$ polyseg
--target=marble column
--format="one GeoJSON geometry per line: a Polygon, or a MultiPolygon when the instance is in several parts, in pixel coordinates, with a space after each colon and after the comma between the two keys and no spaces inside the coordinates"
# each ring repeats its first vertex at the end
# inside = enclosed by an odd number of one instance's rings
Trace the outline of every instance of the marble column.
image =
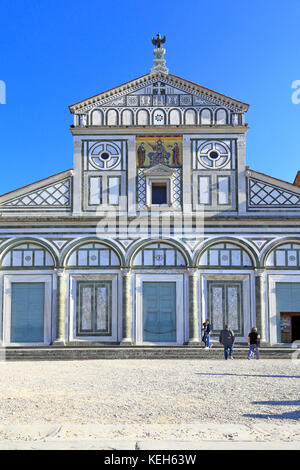
{"type": "Polygon", "coordinates": [[[57,293],[56,300],[57,298],[56,309],[56,338],[53,344],[58,346],[65,345],[65,300],[66,296],[65,287],[65,273],[64,269],[56,269],[57,285],[57,293]]]}
{"type": "Polygon", "coordinates": [[[123,283],[123,294],[122,323],[122,338],[121,345],[131,345],[132,343],[131,330],[132,332],[132,308],[131,285],[132,273],[130,269],[123,268],[121,271],[123,283]]]}
{"type": "Polygon", "coordinates": [[[198,311],[198,268],[188,268],[189,280],[189,337],[188,344],[200,344],[199,338],[199,334],[198,311]]]}
{"type": "Polygon", "coordinates": [[[254,271],[255,277],[255,282],[256,304],[256,326],[261,337],[261,341],[265,341],[265,312],[264,289],[264,269],[257,269],[254,271]]]}

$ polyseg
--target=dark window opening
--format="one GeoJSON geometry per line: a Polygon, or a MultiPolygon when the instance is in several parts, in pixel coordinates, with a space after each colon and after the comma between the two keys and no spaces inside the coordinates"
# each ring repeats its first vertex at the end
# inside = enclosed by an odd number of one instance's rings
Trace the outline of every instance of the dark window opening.
{"type": "Polygon", "coordinates": [[[167,184],[165,183],[155,183],[153,184],[152,185],[152,204],[166,204],[167,202],[167,184]]]}

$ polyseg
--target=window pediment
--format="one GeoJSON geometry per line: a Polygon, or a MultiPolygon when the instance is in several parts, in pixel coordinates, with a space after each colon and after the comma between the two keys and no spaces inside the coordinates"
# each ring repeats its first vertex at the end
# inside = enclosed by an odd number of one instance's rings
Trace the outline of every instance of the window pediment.
{"type": "Polygon", "coordinates": [[[175,174],[176,170],[175,168],[166,167],[166,166],[162,164],[159,164],[149,168],[143,170],[143,174],[147,177],[167,177],[167,178],[171,177],[175,174]]]}

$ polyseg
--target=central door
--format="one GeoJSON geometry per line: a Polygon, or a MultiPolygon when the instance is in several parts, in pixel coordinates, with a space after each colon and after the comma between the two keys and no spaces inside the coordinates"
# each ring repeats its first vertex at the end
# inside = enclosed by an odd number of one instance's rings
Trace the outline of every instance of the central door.
{"type": "Polygon", "coordinates": [[[112,332],[112,294],[111,296],[112,285],[111,281],[79,281],[77,287],[77,317],[76,334],[78,337],[99,336],[111,336],[112,332]]]}
{"type": "Polygon", "coordinates": [[[176,334],[176,282],[143,282],[143,341],[148,342],[176,342],[177,339],[176,334]]]}

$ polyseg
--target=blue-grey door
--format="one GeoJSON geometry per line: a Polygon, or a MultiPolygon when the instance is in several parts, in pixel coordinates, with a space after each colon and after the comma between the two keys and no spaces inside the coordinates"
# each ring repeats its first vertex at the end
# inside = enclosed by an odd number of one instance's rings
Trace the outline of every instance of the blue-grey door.
{"type": "Polygon", "coordinates": [[[143,341],[152,342],[176,342],[176,282],[143,282],[143,341]]]}
{"type": "Polygon", "coordinates": [[[45,285],[44,283],[12,283],[11,288],[11,343],[40,343],[44,342],[44,307],[45,285]]]}

